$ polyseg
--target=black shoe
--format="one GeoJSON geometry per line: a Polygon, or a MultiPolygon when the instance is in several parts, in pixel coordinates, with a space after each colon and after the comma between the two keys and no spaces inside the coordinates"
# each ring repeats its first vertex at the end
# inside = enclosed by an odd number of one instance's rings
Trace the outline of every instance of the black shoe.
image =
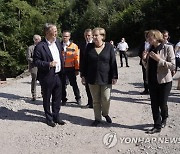
{"type": "Polygon", "coordinates": [[[128,65],[126,65],[126,67],[131,67],[128,65]]]}
{"type": "Polygon", "coordinates": [[[54,122],[60,125],[64,125],[67,124],[63,121],[59,119],[58,120],[54,120],[54,122]]]}
{"type": "Polygon", "coordinates": [[[144,95],[150,94],[149,93],[149,91],[145,90],[139,94],[144,95]]]}
{"type": "Polygon", "coordinates": [[[49,120],[46,121],[46,122],[48,126],[55,127],[57,125],[53,122],[55,121],[49,120]]]}
{"type": "Polygon", "coordinates": [[[43,92],[41,90],[41,96],[43,99],[43,92]]]}
{"type": "Polygon", "coordinates": [[[99,123],[100,125],[100,121],[97,120],[93,121],[94,122],[90,125],[96,127],[99,123]]]}
{"type": "Polygon", "coordinates": [[[81,99],[78,99],[76,100],[78,105],[81,105],[82,103],[81,99]]]}
{"type": "Polygon", "coordinates": [[[161,132],[161,128],[153,128],[149,130],[145,133],[149,134],[160,133],[161,132]]]}
{"type": "Polygon", "coordinates": [[[108,116],[104,116],[106,120],[106,122],[111,123],[112,123],[112,122],[111,118],[107,115],[108,116]]]}
{"type": "Polygon", "coordinates": [[[87,107],[92,109],[93,107],[93,105],[88,105],[87,103],[87,107]]]}
{"type": "Polygon", "coordinates": [[[36,97],[32,97],[31,101],[32,99],[32,101],[36,101],[36,97]]]}
{"type": "Polygon", "coordinates": [[[167,120],[165,119],[166,120],[162,120],[162,124],[161,127],[164,128],[166,127],[166,124],[167,120]]]}
{"type": "Polygon", "coordinates": [[[81,107],[84,108],[93,108],[93,106],[88,104],[84,106],[81,107]]]}
{"type": "Polygon", "coordinates": [[[66,101],[62,101],[62,106],[65,106],[66,105],[66,101]]]}

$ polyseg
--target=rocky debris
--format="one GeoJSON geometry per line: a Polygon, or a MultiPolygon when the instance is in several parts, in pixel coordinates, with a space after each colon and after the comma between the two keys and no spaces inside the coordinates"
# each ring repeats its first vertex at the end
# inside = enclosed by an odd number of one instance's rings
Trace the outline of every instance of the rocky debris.
{"type": "MultiPolygon", "coordinates": [[[[176,90],[177,80],[174,80],[172,90],[168,104],[169,108],[169,116],[167,126],[158,134],[149,135],[145,134],[145,130],[149,129],[152,125],[152,116],[149,96],[139,94],[143,89],[141,68],[139,65],[139,57],[129,57],[129,68],[123,67],[122,68],[118,67],[119,75],[119,79],[117,83],[113,88],[112,93],[110,110],[109,114],[113,122],[112,124],[106,124],[104,117],[102,124],[98,127],[91,127],[90,125],[94,119],[94,114],[92,109],[84,109],[75,104],[75,100],[72,88],[68,85],[67,89],[68,95],[68,106],[61,106],[61,112],[60,116],[67,124],[63,126],[57,125],[56,127],[52,128],[46,125],[45,120],[42,102],[42,97],[38,97],[36,101],[31,101],[30,84],[31,78],[28,71],[17,77],[18,78],[7,81],[6,86],[1,86],[0,91],[0,153],[11,154],[20,154],[24,153],[35,154],[50,154],[48,153],[57,154],[61,153],[74,154],[78,153],[97,154],[115,153],[126,154],[179,154],[180,148],[179,144],[180,142],[180,121],[179,102],[180,92],[176,90]],[[117,140],[110,139],[106,141],[109,145],[113,143],[108,149],[103,140],[105,134],[115,132],[117,140]],[[140,137],[140,141],[136,140],[140,137]]],[[[83,105],[87,104],[87,100],[84,86],[80,83],[80,78],[78,75],[78,84],[80,88],[83,105]]],[[[40,87],[38,84],[37,89],[37,95],[40,95],[40,87]]],[[[119,55],[117,55],[117,61],[119,67],[119,55]]],[[[179,72],[175,76],[176,79],[180,74],[179,72]]]]}

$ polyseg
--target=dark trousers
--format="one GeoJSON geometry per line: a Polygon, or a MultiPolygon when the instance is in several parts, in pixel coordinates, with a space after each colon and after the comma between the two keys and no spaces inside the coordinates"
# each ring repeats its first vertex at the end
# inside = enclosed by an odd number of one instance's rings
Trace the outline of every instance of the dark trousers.
{"type": "Polygon", "coordinates": [[[142,65],[142,69],[143,77],[144,87],[145,91],[148,91],[148,87],[147,76],[146,78],[147,74],[146,76],[146,70],[144,66],[145,65],[142,65]]]}
{"type": "Polygon", "coordinates": [[[67,101],[66,95],[67,96],[66,90],[67,84],[67,77],[71,86],[72,86],[76,101],[77,100],[81,98],[79,89],[77,83],[77,79],[75,73],[75,69],[73,68],[67,68],[66,70],[66,67],[63,75],[62,90],[62,101],[67,101]]]}
{"type": "Polygon", "coordinates": [[[168,115],[168,107],[167,105],[168,97],[170,93],[170,91],[172,87],[172,82],[167,82],[169,83],[158,84],[158,83],[153,85],[149,84],[150,97],[151,101],[151,106],[153,117],[154,123],[154,127],[157,128],[161,128],[162,122],[162,121],[167,119],[168,115]]]}
{"type": "Polygon", "coordinates": [[[93,102],[91,93],[89,87],[88,83],[86,81],[85,87],[88,100],[88,104],[89,106],[93,106],[93,102]]]}
{"type": "Polygon", "coordinates": [[[178,67],[180,68],[180,58],[176,57],[176,72],[178,67]]]}
{"type": "Polygon", "coordinates": [[[62,85],[61,80],[58,74],[56,74],[54,79],[51,86],[50,84],[49,86],[45,84],[41,83],[40,82],[43,93],[43,105],[45,113],[46,119],[49,120],[55,120],[59,118],[59,113],[61,105],[61,100],[62,92],[61,94],[62,90],[61,92],[62,88],[62,85]],[[52,111],[51,113],[50,106],[50,101],[52,95],[52,111]]]}
{"type": "Polygon", "coordinates": [[[122,61],[123,56],[124,56],[126,64],[127,67],[128,65],[128,58],[126,52],[127,51],[119,51],[120,57],[121,68],[122,66],[123,68],[123,59],[122,61]]]}

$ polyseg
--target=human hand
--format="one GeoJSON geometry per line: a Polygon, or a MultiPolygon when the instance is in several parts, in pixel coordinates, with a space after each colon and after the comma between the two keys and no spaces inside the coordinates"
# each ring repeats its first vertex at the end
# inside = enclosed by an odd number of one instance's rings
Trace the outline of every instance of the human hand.
{"type": "Polygon", "coordinates": [[[145,60],[147,58],[148,52],[149,51],[144,50],[142,53],[142,59],[145,60]]]}
{"type": "Polygon", "coordinates": [[[175,69],[174,71],[171,71],[172,78],[176,73],[175,69]]]}
{"type": "Polygon", "coordinates": [[[56,67],[57,62],[56,61],[52,61],[51,63],[50,61],[50,67],[56,67]]]}
{"type": "Polygon", "coordinates": [[[152,50],[149,54],[151,58],[158,62],[160,59],[160,55],[155,53],[154,53],[152,50]]]}

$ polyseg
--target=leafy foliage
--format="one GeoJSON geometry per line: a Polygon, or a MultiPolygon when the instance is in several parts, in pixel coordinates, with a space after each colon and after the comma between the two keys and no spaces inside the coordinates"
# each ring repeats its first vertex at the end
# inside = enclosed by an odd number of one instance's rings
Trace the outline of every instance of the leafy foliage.
{"type": "Polygon", "coordinates": [[[27,66],[27,64],[25,56],[27,47],[33,43],[32,38],[34,34],[38,34],[43,35],[42,29],[43,25],[47,22],[55,23],[59,30],[59,36],[61,36],[61,30],[71,30],[72,34],[72,39],[77,43],[84,39],[83,37],[83,33],[86,28],[103,27],[106,29],[107,35],[107,41],[114,40],[116,43],[120,41],[121,37],[125,37],[130,47],[137,47],[144,38],[144,31],[150,29],[157,29],[161,30],[166,29],[170,32],[172,43],[176,43],[179,39],[180,29],[180,23],[178,15],[180,11],[180,7],[179,0],[30,0],[0,0],[0,48],[0,74],[4,73],[8,76],[15,76],[22,72],[27,66]]]}

